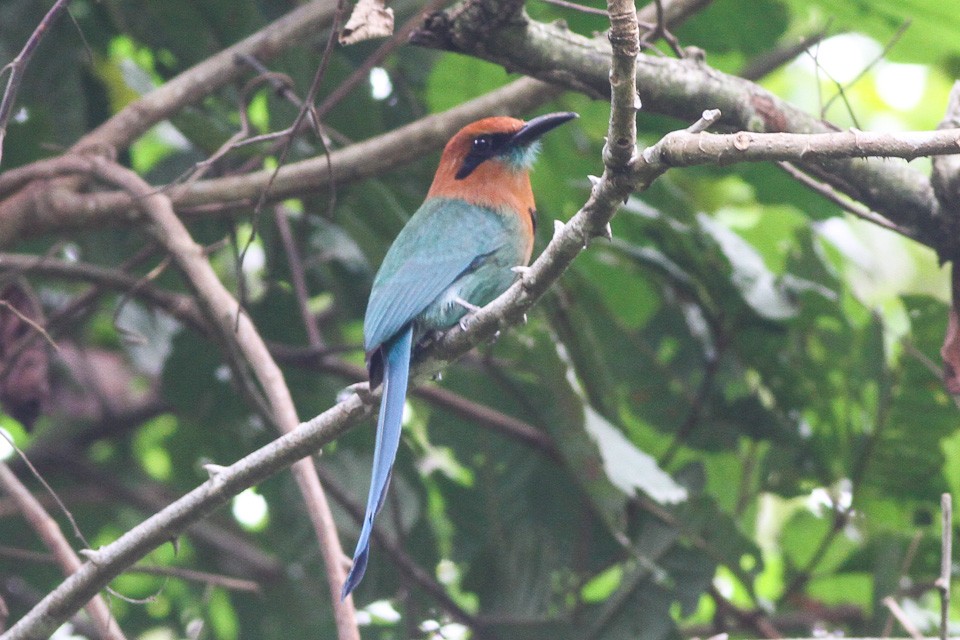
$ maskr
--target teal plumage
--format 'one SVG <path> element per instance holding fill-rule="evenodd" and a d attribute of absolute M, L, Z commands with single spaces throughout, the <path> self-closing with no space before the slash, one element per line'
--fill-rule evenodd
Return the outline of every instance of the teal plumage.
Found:
<path fill-rule="evenodd" d="M 483 306 L 505 291 L 516 277 L 511 268 L 527 264 L 532 250 L 535 210 L 527 171 L 534 158 L 536 141 L 545 132 L 577 116 L 571 113 L 556 113 L 525 122 L 511 118 L 486 118 L 465 127 L 447 143 L 428 196 L 391 245 L 375 278 L 364 321 L 364 340 L 372 386 L 383 382 L 371 484 L 353 566 L 343 586 L 341 597 L 346 598 L 361 581 L 366 568 L 373 522 L 384 501 L 398 447 L 412 351 L 426 333 L 450 328 L 473 308 Z"/>
<path fill-rule="evenodd" d="M 469 204 L 458 199 L 431 198 L 422 205 L 399 234 L 385 257 L 374 281 L 364 325 L 365 349 L 369 352 L 396 333 L 413 318 L 417 320 L 416 334 L 419 338 L 427 331 L 445 329 L 457 323 L 468 309 L 452 301 L 455 295 L 477 306 L 484 306 L 507 288 L 515 277 L 510 267 L 526 264 L 525 245 L 521 221 L 515 213 Z"/>

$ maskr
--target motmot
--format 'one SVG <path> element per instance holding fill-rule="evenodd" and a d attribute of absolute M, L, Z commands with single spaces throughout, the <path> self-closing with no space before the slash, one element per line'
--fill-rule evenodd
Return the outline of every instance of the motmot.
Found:
<path fill-rule="evenodd" d="M 340 595 L 345 599 L 361 581 L 367 566 L 372 526 L 385 498 L 399 444 L 412 353 L 423 338 L 463 322 L 465 315 L 482 307 L 504 292 L 516 278 L 515 268 L 527 266 L 533 249 L 536 213 L 529 172 L 538 151 L 541 135 L 578 116 L 570 111 L 543 115 L 526 122 L 510 117 L 490 117 L 469 124 L 452 137 L 443 150 L 435 177 L 424 201 L 395 239 L 375 276 L 364 319 L 364 342 L 371 389 L 382 382 L 383 387 L 375 443 L 373 467 L 365 514 L 352 565 Z"/>

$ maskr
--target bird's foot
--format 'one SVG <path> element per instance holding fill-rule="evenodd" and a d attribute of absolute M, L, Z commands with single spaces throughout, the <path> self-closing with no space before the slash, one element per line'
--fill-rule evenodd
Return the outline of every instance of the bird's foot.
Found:
<path fill-rule="evenodd" d="M 210 479 L 214 479 L 226 469 L 226 467 L 221 465 L 210 463 L 208 463 L 201 466 L 207 474 Z"/>
<path fill-rule="evenodd" d="M 94 565 L 98 566 L 102 564 L 102 554 L 100 549 L 95 550 L 91 549 L 82 549 L 77 552 L 77 554 L 85 558 Z"/>
<path fill-rule="evenodd" d="M 522 287 L 525 289 L 529 289 L 529 275 L 531 271 L 531 267 L 522 265 L 518 265 L 510 268 L 510 270 L 517 275 Z"/>
<path fill-rule="evenodd" d="M 453 298 L 453 301 L 466 309 L 470 312 L 474 313 L 480 310 L 480 307 L 471 303 L 468 301 L 458 296 Z"/>
<path fill-rule="evenodd" d="M 337 394 L 337 401 L 340 402 L 346 399 L 350 394 L 355 394 L 366 404 L 370 403 L 373 399 L 373 395 L 368 382 L 357 382 L 346 387 Z"/>
<path fill-rule="evenodd" d="M 565 226 L 565 223 L 559 220 L 554 220 L 554 226 L 553 239 L 555 239 L 563 230 Z"/>
<path fill-rule="evenodd" d="M 458 324 L 461 329 L 465 331 L 469 322 L 470 315 L 480 311 L 480 307 L 471 303 L 463 298 L 456 296 L 453 301 L 466 309 L 469 313 L 459 319 Z"/>

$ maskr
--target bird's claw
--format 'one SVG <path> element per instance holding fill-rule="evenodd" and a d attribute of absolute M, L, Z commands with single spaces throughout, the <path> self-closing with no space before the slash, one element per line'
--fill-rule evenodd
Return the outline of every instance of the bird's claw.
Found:
<path fill-rule="evenodd" d="M 470 312 L 477 313 L 480 309 L 480 307 L 466 300 L 459 296 L 453 297 L 453 301 L 466 309 Z"/>
<path fill-rule="evenodd" d="M 351 394 L 356 394 L 364 403 L 368 403 L 372 400 L 373 396 L 368 382 L 358 382 L 345 387 L 337 396 L 337 401 L 340 402 L 346 399 Z"/>
<path fill-rule="evenodd" d="M 457 304 L 458 304 L 467 310 L 467 314 L 460 318 L 458 324 L 462 331 L 466 331 L 470 316 L 476 312 L 480 311 L 480 307 L 466 300 L 459 296 L 457 296 L 452 299 Z"/>
<path fill-rule="evenodd" d="M 102 555 L 100 550 L 86 549 L 80 549 L 77 553 L 85 558 L 94 565 L 101 565 Z"/>
<path fill-rule="evenodd" d="M 559 220 L 554 220 L 554 229 L 553 238 L 556 239 L 558 235 L 562 232 L 565 226 L 565 223 Z"/>
<path fill-rule="evenodd" d="M 201 465 L 206 472 L 211 480 L 214 479 L 226 469 L 226 467 L 221 465 L 210 463 Z"/>
<path fill-rule="evenodd" d="M 519 280 L 521 284 L 525 289 L 528 288 L 529 281 L 528 278 L 531 271 L 531 267 L 527 266 L 519 265 L 517 266 L 511 267 L 511 271 L 517 275 Z"/>

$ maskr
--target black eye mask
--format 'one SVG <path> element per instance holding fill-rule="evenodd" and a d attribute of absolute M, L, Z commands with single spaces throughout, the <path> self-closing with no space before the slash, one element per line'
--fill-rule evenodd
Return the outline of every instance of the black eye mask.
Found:
<path fill-rule="evenodd" d="M 455 175 L 456 180 L 461 180 L 469 176 L 480 164 L 504 151 L 510 143 L 514 134 L 504 133 L 480 134 L 473 139 L 470 151 Z"/>

